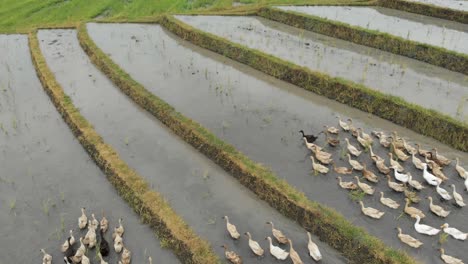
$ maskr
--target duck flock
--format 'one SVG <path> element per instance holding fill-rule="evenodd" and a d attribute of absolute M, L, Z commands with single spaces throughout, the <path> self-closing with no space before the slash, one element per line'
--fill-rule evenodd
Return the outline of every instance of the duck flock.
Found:
<path fill-rule="evenodd" d="M 435 195 L 439 197 L 441 201 L 453 201 L 453 205 L 460 209 L 466 206 L 461 194 L 457 192 L 457 188 L 454 184 L 450 184 L 451 192 L 440 186 L 450 178 L 442 170 L 451 164 L 451 160 L 439 154 L 435 147 L 431 151 L 422 149 L 419 144 L 411 145 L 403 138 L 399 137 L 396 131 L 388 135 L 380 131 L 371 131 L 372 136 L 366 133 L 360 128 L 354 128 L 351 118 L 344 122 L 338 116 L 340 128 L 324 126 L 324 130 L 317 135 L 307 135 L 301 130 L 302 137 L 306 147 L 314 154 L 310 156 L 314 173 L 327 174 L 330 170 L 328 165 L 332 165 L 334 172 L 343 175 L 352 175 L 354 171 L 361 174 L 362 178 L 356 175 L 352 177 L 355 181 L 343 181 L 341 176 L 337 177 L 338 183 L 341 188 L 347 190 L 361 191 L 366 195 L 374 195 L 375 189 L 372 184 L 377 183 L 380 178 L 373 171 L 369 170 L 367 165 L 357 160 L 363 152 L 368 152 L 377 170 L 386 178 L 388 186 L 392 191 L 405 196 L 405 205 L 403 211 L 415 220 L 414 227 L 417 233 L 429 236 L 436 236 L 442 231 L 453 238 L 463 241 L 467 239 L 468 233 L 459 230 L 445 223 L 438 228 L 419 223 L 426 216 L 423 211 L 409 204 L 414 203 L 419 203 L 420 199 L 418 194 L 422 189 L 431 188 L 435 189 Z M 332 155 L 314 143 L 320 134 L 325 134 L 328 145 L 335 147 L 340 145 L 339 133 L 342 131 L 353 136 L 344 138 L 346 145 L 346 156 L 350 167 L 336 167 Z M 412 248 L 420 248 L 424 244 L 416 238 L 404 233 L 401 228 L 397 227 L 399 240 Z M 440 218 L 444 218 L 451 214 L 449 210 L 433 202 L 433 198 L 429 194 L 426 198 L 429 202 L 430 211 Z M 381 219 L 385 213 L 377 209 L 365 206 L 362 199 L 359 203 L 363 214 L 374 219 Z M 460 177 L 464 179 L 465 191 L 468 191 L 468 172 L 458 163 L 460 159 L 456 158 L 455 170 Z M 397 209 L 401 206 L 397 201 L 386 197 L 384 192 L 380 192 L 380 201 L 383 205 L 393 209 Z M 421 170 L 421 182 L 409 172 L 404 173 L 404 168 L 401 164 L 406 162 L 411 163 L 416 169 Z M 388 164 L 386 159 L 375 154 L 372 147 L 377 140 L 380 145 L 388 150 Z M 445 254 L 444 248 L 440 248 L 441 259 L 446 263 L 453 264 L 460 264 L 464 261 Z M 357 144 L 353 145 L 349 140 L 356 137 Z M 365 180 L 371 184 L 363 182 Z"/>
<path fill-rule="evenodd" d="M 109 226 L 109 222 L 104 215 L 100 221 L 96 219 L 94 214 L 91 214 L 91 219 L 88 219 L 85 208 L 81 208 L 81 214 L 78 219 L 78 225 L 79 229 L 84 231 L 87 227 L 87 231 L 84 236 L 79 238 L 80 247 L 74 247 L 76 241 L 72 230 L 69 231 L 69 236 L 61 246 L 60 250 L 64 253 L 63 259 L 66 264 L 87 264 L 91 263 L 89 258 L 86 254 L 88 249 L 96 248 L 97 252 L 97 256 L 101 264 L 109 264 L 105 259 L 114 251 L 118 254 L 120 254 L 120 259 L 117 264 L 131 264 L 131 251 L 124 246 L 123 240 L 124 230 L 125 232 L 121 217 L 118 221 L 119 225 L 115 227 L 112 234 L 113 243 L 113 249 L 110 248 L 109 244 L 105 238 L 105 234 L 107 231 Z M 40 250 L 43 254 L 42 264 L 52 264 L 52 256 L 43 249 Z M 148 263 L 152 264 L 152 258 L 148 256 Z M 97 234 L 97 230 L 99 227 L 99 237 Z"/>
<path fill-rule="evenodd" d="M 271 225 L 273 238 L 280 244 L 289 244 L 289 252 L 280 247 L 273 244 L 273 240 L 269 235 L 265 238 L 269 243 L 269 251 L 272 256 L 278 260 L 285 260 L 289 257 L 294 264 L 304 264 L 297 252 L 293 247 L 292 241 L 284 235 L 284 233 L 280 230 L 275 228 L 273 222 L 266 222 L 266 224 Z M 322 259 L 322 255 L 316 243 L 312 242 L 311 234 L 307 231 L 308 241 L 308 253 L 315 261 L 319 261 Z M 249 247 L 256 256 L 263 257 L 265 252 L 258 242 L 254 240 L 249 232 L 245 232 L 244 234 L 247 238 Z M 225 256 L 232 264 L 242 264 L 243 262 L 241 257 L 236 253 L 228 249 L 226 245 L 223 245 Z M 235 225 L 230 222 L 228 216 L 223 217 L 226 221 L 226 228 L 231 238 L 237 241 L 241 236 Z"/>

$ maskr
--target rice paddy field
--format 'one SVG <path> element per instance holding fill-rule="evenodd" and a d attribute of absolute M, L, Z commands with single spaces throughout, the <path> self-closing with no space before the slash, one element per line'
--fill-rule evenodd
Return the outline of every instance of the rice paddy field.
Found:
<path fill-rule="evenodd" d="M 0 263 L 64 263 L 94 263 L 357 263 L 467 263 L 468 179 L 468 77 L 462 65 L 468 65 L 468 26 L 462 22 L 467 13 L 463 1 L 404 0 L 415 12 L 388 8 L 380 1 L 315 0 L 303 1 L 256 0 L 100 1 L 3 1 L 0 6 Z M 358 34 L 383 34 L 371 46 L 342 36 L 351 29 Z M 385 39 L 414 49 L 414 55 L 383 48 Z M 422 53 L 430 56 L 432 51 L 448 65 L 456 65 L 457 71 L 420 58 Z M 455 15 L 456 19 L 433 17 L 431 8 Z M 410 176 L 422 186 L 421 190 L 404 178 Z M 383 203 L 381 196 L 391 199 L 394 209 Z M 349 191 L 339 184 L 338 177 L 351 186 Z M 335 167 L 354 168 L 345 174 Z M 398 235 L 398 227 L 413 240 Z M 70 229 L 76 242 L 68 244 Z M 417 167 L 418 163 L 429 165 L 427 171 Z M 108 230 L 98 221 L 108 219 Z M 361 130 L 355 135 L 345 126 Z M 442 228 L 444 222 L 457 230 Z M 397 161 L 400 173 L 391 168 Z M 258 245 L 250 243 L 246 231 Z M 427 236 L 427 229 L 438 232 Z M 424 216 L 416 223 L 416 214 Z M 86 208 L 84 222 L 81 208 Z M 265 15 L 270 10 L 276 17 Z"/>

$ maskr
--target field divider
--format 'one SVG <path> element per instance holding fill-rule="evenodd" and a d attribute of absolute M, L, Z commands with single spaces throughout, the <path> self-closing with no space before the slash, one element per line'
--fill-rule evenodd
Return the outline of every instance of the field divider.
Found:
<path fill-rule="evenodd" d="M 335 78 L 325 74 L 302 67 L 270 55 L 266 54 L 261 51 L 252 49 L 206 32 L 196 29 L 171 16 L 164 16 L 161 22 L 167 29 L 180 37 L 201 47 L 215 52 L 279 79 L 339 102 L 380 117 L 424 135 L 431 137 L 462 151 L 468 151 L 468 126 L 448 116 L 433 110 L 429 110 L 417 105 L 409 103 L 401 98 L 383 93 L 356 83 L 340 78 Z"/>
<path fill-rule="evenodd" d="M 164 247 L 170 248 L 182 263 L 206 264 L 219 263 L 219 259 L 212 250 L 208 242 L 198 237 L 195 233 L 171 207 L 167 201 L 157 192 L 151 189 L 146 181 L 123 161 L 112 147 L 106 144 L 86 119 L 80 113 L 71 100 L 65 93 L 48 66 L 40 49 L 37 32 L 30 32 L 29 37 L 29 44 L 34 66 L 43 87 L 58 111 L 73 133 L 90 156 L 105 174 L 120 195 L 133 209 L 141 218 L 143 222 L 149 225 L 154 231 Z"/>
<path fill-rule="evenodd" d="M 87 33 L 86 25 L 80 25 L 78 32 L 78 37 L 81 45 L 94 64 L 128 96 L 143 108 L 157 118 L 176 134 L 221 167 L 268 204 L 287 217 L 294 220 L 307 230 L 317 235 L 320 239 L 339 251 L 353 263 L 416 263 L 416 261 L 404 252 L 388 247 L 379 239 L 370 235 L 363 229 L 355 226 L 339 213 L 334 210 L 316 202 L 310 200 L 302 193 L 277 176 L 272 171 L 260 164 L 256 163 L 230 145 L 222 140 L 198 123 L 184 116 L 163 100 L 149 91 L 133 79 L 107 56 L 103 51 L 98 48 Z M 166 27 L 170 27 L 170 19 L 166 17 L 161 21 Z"/>
<path fill-rule="evenodd" d="M 399 10 L 418 14 L 435 17 L 443 19 L 450 20 L 461 23 L 468 24 L 468 12 L 460 10 L 456 10 L 439 6 L 424 3 L 416 2 L 411 2 L 403 0 L 380 0 L 376 3 L 380 6 Z"/>
<path fill-rule="evenodd" d="M 468 55 L 448 50 L 447 49 L 413 41 L 374 30 L 371 30 L 360 27 L 354 26 L 348 24 L 294 11 L 286 11 L 271 7 L 266 7 L 260 9 L 257 15 L 275 21 L 292 26 L 332 37 L 337 38 L 400 55 L 415 59 L 431 64 L 468 75 Z"/>

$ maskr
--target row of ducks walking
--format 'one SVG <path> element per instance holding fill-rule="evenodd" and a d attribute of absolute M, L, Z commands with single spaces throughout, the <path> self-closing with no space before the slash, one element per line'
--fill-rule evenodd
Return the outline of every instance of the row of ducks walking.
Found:
<path fill-rule="evenodd" d="M 78 218 L 78 226 L 80 230 L 88 229 L 84 237 L 80 237 L 79 240 L 80 244 L 78 248 L 74 248 L 76 241 L 72 230 L 69 231 L 69 237 L 62 243 L 60 250 L 64 255 L 63 259 L 66 264 L 87 264 L 92 263 L 87 255 L 86 257 L 87 249 L 95 248 L 98 250 L 97 255 L 101 264 L 109 264 L 104 258 L 110 256 L 111 250 L 108 242 L 105 238 L 105 234 L 107 231 L 109 226 L 109 222 L 103 213 L 103 215 L 100 221 L 96 220 L 95 213 L 91 214 L 91 219 L 88 219 L 85 208 L 81 208 L 81 214 Z M 125 230 L 124 226 L 122 224 L 123 221 L 121 217 L 118 221 L 119 224 L 113 230 L 112 236 L 113 242 L 113 248 L 116 253 L 121 255 L 118 264 L 130 264 L 132 255 L 131 251 L 124 246 L 123 241 L 123 237 Z M 41 249 L 43 256 L 43 264 L 52 264 L 52 256 L 43 249 Z M 152 258 L 148 257 L 148 263 L 152 264 Z M 99 237 L 96 232 L 99 227 Z"/>
<path fill-rule="evenodd" d="M 264 239 L 269 241 L 269 251 L 272 256 L 278 260 L 285 260 L 289 257 L 294 264 L 302 264 L 304 263 L 298 253 L 293 247 L 292 241 L 284 235 L 282 231 L 276 228 L 272 222 L 267 222 L 265 223 L 271 225 L 272 231 L 272 235 L 279 244 L 289 244 L 289 252 L 278 246 L 274 246 L 272 237 L 268 236 Z M 322 259 L 322 255 L 316 243 L 312 242 L 311 234 L 307 231 L 308 241 L 308 253 L 315 261 L 319 261 Z M 248 244 L 250 248 L 255 255 L 260 257 L 264 256 L 264 250 L 257 241 L 253 240 L 251 235 L 248 231 L 244 233 L 248 240 Z M 235 225 L 230 222 L 228 216 L 223 217 L 226 221 L 226 228 L 231 238 L 237 241 L 241 236 Z M 226 245 L 221 246 L 225 249 L 225 256 L 232 264 L 239 264 L 243 263 L 242 258 L 236 253 L 228 249 Z"/>
<path fill-rule="evenodd" d="M 404 193 L 407 198 L 404 210 L 405 213 L 417 219 L 414 225 L 416 232 L 427 235 L 436 235 L 442 230 L 421 224 L 420 220 L 425 217 L 424 213 L 417 208 L 408 206 L 412 202 L 419 202 L 419 198 L 416 193 L 409 190 L 408 185 L 412 190 L 419 191 L 427 187 L 414 179 L 410 172 L 403 173 L 404 169 L 399 161 L 404 162 L 410 158 L 415 168 L 423 171 L 423 178 L 428 185 L 436 187 L 436 191 L 441 200 L 454 200 L 454 204 L 459 207 L 466 206 L 462 196 L 456 190 L 456 186 L 451 183 L 452 190 L 451 194 L 440 185 L 449 178 L 442 171 L 443 167 L 449 165 L 451 161 L 438 153 L 436 147 L 430 151 L 421 149 L 420 145 L 416 143 L 416 148 L 409 144 L 394 131 L 390 137 L 383 132 L 375 131 L 371 134 L 378 138 L 380 145 L 391 150 L 389 154 L 390 160 L 390 167 L 385 166 L 385 160 L 374 153 L 372 147 L 374 139 L 359 128 L 354 128 L 350 118 L 347 123 L 339 119 L 339 126 L 345 131 L 350 131 L 364 149 L 369 151 L 371 158 L 379 171 L 387 177 L 387 182 L 390 189 L 399 193 Z M 336 167 L 331 154 L 326 152 L 320 147 L 313 143 L 319 136 L 307 135 L 301 130 L 300 132 L 307 148 L 312 151 L 315 156 L 311 156 L 312 163 L 314 171 L 324 174 L 330 172 L 326 165 L 332 164 L 334 171 L 339 174 L 346 175 L 352 174 L 354 170 L 361 171 L 363 178 L 372 183 L 377 183 L 379 178 L 364 165 L 350 156 L 359 157 L 363 151 L 352 145 L 347 137 L 345 138 L 348 161 L 352 168 Z M 375 194 L 375 188 L 370 185 L 360 181 L 359 176 L 354 176 L 356 183 L 351 181 L 343 181 L 341 175 L 337 179 L 340 187 L 349 190 L 355 190 L 359 189 L 367 195 Z M 332 127 L 325 126 L 325 130 L 318 134 L 324 133 L 328 144 L 333 147 L 338 146 L 340 142 L 339 137 L 331 138 L 331 134 L 339 135 L 339 129 Z M 440 227 L 447 234 L 456 239 L 465 240 L 468 234 L 450 226 L 447 222 Z M 363 214 L 372 218 L 380 219 L 385 213 L 377 209 L 365 206 L 363 201 L 359 201 Z M 412 247 L 417 248 L 421 246 L 422 242 L 402 232 L 398 227 L 398 237 L 404 243 Z M 446 217 L 451 213 L 441 206 L 433 203 L 432 197 L 428 196 L 430 211 L 440 217 Z M 400 204 L 392 199 L 384 196 L 384 192 L 380 192 L 380 202 L 387 207 L 394 209 L 400 208 Z M 460 165 L 457 157 L 455 168 L 459 176 L 464 179 L 465 187 L 468 191 L 468 172 Z M 459 259 L 446 255 L 445 251 L 441 248 L 441 257 L 445 263 L 464 263 Z M 416 157 L 417 153 L 424 158 L 425 162 Z M 391 174 L 392 170 L 396 181 L 392 181 Z M 320 163 L 315 163 L 316 158 Z M 430 173 L 427 168 L 431 169 Z"/>

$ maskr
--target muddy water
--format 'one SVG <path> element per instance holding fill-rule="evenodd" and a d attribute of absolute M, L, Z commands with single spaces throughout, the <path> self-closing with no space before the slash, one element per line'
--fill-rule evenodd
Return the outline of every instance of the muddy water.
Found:
<path fill-rule="evenodd" d="M 256 49 L 314 70 L 326 73 L 332 76 L 344 78 L 367 86 L 385 93 L 401 97 L 406 101 L 436 110 L 468 123 L 468 80 L 465 75 L 449 71 L 445 69 L 405 57 L 362 46 L 301 30 L 278 23 L 259 18 L 249 17 L 194 16 L 177 16 L 180 20 L 202 30 L 218 35 L 240 44 Z"/>
<path fill-rule="evenodd" d="M 0 35 L 0 167 L 2 172 L 0 178 L 0 263 L 40 263 L 42 259 L 41 247 L 52 255 L 55 263 L 63 263 L 63 256 L 59 249 L 70 229 L 74 230 L 76 238 L 84 236 L 86 232 L 78 232 L 77 219 L 80 214 L 79 208 L 86 207 L 90 215 L 94 211 L 99 218 L 103 209 L 113 229 L 119 217 L 123 217 L 126 230 L 124 241 L 132 252 L 135 263 L 144 263 L 148 254 L 164 263 L 180 263 L 170 251 L 161 249 L 160 244 L 149 227 L 140 223 L 139 218 L 132 210 L 118 195 L 96 165 L 91 160 L 67 127 L 43 90 L 33 68 L 28 48 L 27 35 Z M 115 252 L 109 260 L 110 263 L 118 263 Z M 95 264 L 95 253 L 93 249 L 88 255 Z M 109 241 L 111 237 L 109 230 L 105 237 Z"/>
<path fill-rule="evenodd" d="M 310 198 L 334 208 L 346 216 L 351 222 L 363 227 L 395 248 L 401 248 L 425 263 L 439 263 L 437 238 L 429 238 L 417 234 L 412 227 L 413 221 L 405 216 L 398 218 L 403 210 L 388 210 L 378 203 L 377 195 L 363 199 L 365 203 L 386 212 L 385 217 L 377 222 L 362 215 L 357 204 L 348 198 L 348 194 L 337 186 L 334 173 L 330 173 L 326 176 L 314 176 L 311 172 L 311 164 L 308 151 L 304 147 L 297 131 L 303 129 L 309 132 L 317 133 L 325 124 L 337 126 L 336 115 L 354 118 L 357 127 L 363 127 L 369 134 L 371 130 L 397 131 L 402 135 L 426 146 L 437 146 L 442 153 L 452 158 L 456 156 L 461 157 L 463 164 L 468 164 L 467 154 L 455 151 L 434 141 L 375 117 L 313 94 L 302 89 L 279 81 L 213 53 L 184 42 L 163 30 L 159 26 L 143 25 L 122 25 L 88 24 L 89 32 L 96 44 L 134 78 L 148 89 L 168 102 L 179 111 L 200 123 L 256 161 L 263 163 Z M 404 231 L 424 241 L 424 247 L 419 250 L 413 250 L 401 244 L 396 235 L 395 226 L 401 226 Z M 467 209 L 459 210 L 446 203 L 445 205 L 453 211 L 447 220 L 453 225 L 462 228 L 468 215 Z M 463 243 L 449 239 L 445 246 L 452 255 L 468 258 Z M 376 186 L 388 195 L 402 203 L 404 197 L 391 193 L 383 181 Z M 348 164 L 340 158 L 341 148 L 331 149 L 327 147 L 327 151 L 331 151 L 339 167 Z M 461 190 L 463 183 L 454 173 L 454 168 L 450 167 L 446 171 Z M 429 213 L 425 223 L 436 226 L 444 223 Z M 374 151 L 380 156 L 389 158 L 383 148 L 376 146 Z M 413 170 L 408 162 L 406 166 L 418 180 L 422 180 L 421 173 Z M 435 196 L 434 189 L 427 189 L 420 197 L 424 197 L 428 194 Z M 424 200 L 419 207 L 428 213 L 428 205 Z M 371 164 L 367 154 L 363 154 L 359 159 Z M 322 136 L 317 142 L 323 146 L 325 141 Z M 342 134 L 341 140 L 350 135 Z M 351 138 L 352 143 L 357 145 L 356 140 Z"/>
<path fill-rule="evenodd" d="M 468 1 L 464 0 L 405 0 L 407 1 L 433 5 L 452 9 L 456 10 L 467 11 L 468 11 Z"/>
<path fill-rule="evenodd" d="M 90 62 L 78 44 L 75 31 L 65 30 L 54 31 L 40 31 L 39 38 L 44 41 L 42 47 L 48 63 L 66 92 L 84 115 L 94 126 L 103 139 L 116 148 L 120 156 L 132 167 L 149 181 L 154 189 L 162 193 L 173 207 L 200 236 L 211 242 L 215 251 L 222 256 L 221 244 L 225 243 L 243 256 L 246 263 L 269 263 L 273 260 L 270 256 L 260 259 L 254 258 L 249 250 L 245 237 L 234 243 L 227 235 L 222 216 L 229 215 L 232 222 L 236 224 L 240 232 L 250 231 L 255 239 L 265 247 L 265 238 L 270 232 L 264 221 L 271 220 L 291 238 L 304 260 L 308 259 L 306 249 L 306 232 L 299 226 L 281 215 L 258 199 L 231 176 L 183 141 L 175 136 L 154 118 L 142 110 L 110 83 Z M 342 263 L 346 261 L 336 252 L 321 242 L 320 246 L 325 254 L 326 263 Z M 45 45 L 53 40 L 58 40 L 54 45 Z"/>
<path fill-rule="evenodd" d="M 468 31 L 465 25 L 460 23 L 414 14 L 409 18 L 407 13 L 402 11 L 389 9 L 381 7 L 349 7 L 327 6 L 280 6 L 279 9 L 298 12 L 338 21 L 372 30 L 376 30 L 382 32 L 387 33 L 407 39 L 436 46 L 445 48 L 456 52 L 468 54 L 468 47 L 466 44 L 468 41 Z M 425 22 L 414 20 L 411 17 L 417 17 Z"/>

